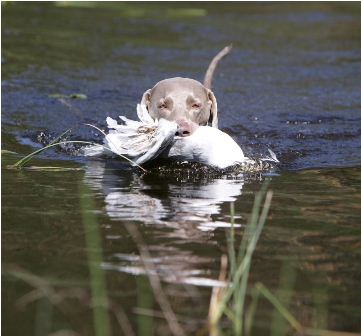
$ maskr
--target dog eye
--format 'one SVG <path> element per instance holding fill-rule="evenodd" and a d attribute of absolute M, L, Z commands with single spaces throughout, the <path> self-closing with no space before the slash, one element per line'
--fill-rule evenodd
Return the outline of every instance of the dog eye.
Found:
<path fill-rule="evenodd" d="M 162 103 L 158 105 L 158 108 L 161 109 L 165 109 L 167 107 L 165 103 Z"/>
<path fill-rule="evenodd" d="M 200 108 L 200 104 L 194 103 L 193 105 L 192 103 L 192 108 L 195 109 L 199 109 Z"/>

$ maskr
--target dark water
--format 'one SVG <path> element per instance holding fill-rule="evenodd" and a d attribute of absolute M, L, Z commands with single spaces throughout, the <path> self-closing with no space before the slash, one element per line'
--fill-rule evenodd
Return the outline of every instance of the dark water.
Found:
<path fill-rule="evenodd" d="M 41 132 L 57 135 L 77 123 L 85 121 L 103 127 L 107 116 L 117 118 L 120 114 L 134 119 L 136 105 L 145 91 L 161 79 L 177 76 L 189 77 L 202 81 L 211 58 L 227 44 L 233 43 L 233 50 L 218 66 L 212 83 L 219 107 L 219 126 L 236 140 L 248 155 L 264 155 L 270 147 L 282 162 L 276 175 L 216 179 L 187 171 L 171 175 L 147 174 L 125 171 L 111 163 L 87 160 L 50 150 L 31 164 L 42 166 L 79 167 L 81 171 L 15 171 L 4 168 L 19 157 L 2 155 L 2 262 L 4 266 L 2 286 L 2 331 L 7 335 L 47 335 L 62 329 L 74 330 L 83 335 L 94 334 L 92 312 L 85 300 L 71 298 L 69 292 L 74 288 L 90 293 L 88 258 L 90 248 L 86 243 L 82 213 L 82 199 L 90 199 L 93 204 L 91 210 L 101 234 L 102 269 L 105 273 L 109 298 L 123 307 L 136 333 L 140 335 L 168 335 L 169 330 L 164 319 L 135 314 L 136 306 L 159 311 L 139 260 L 138 248 L 126 228 L 125 223 L 134 223 L 142 235 L 154 259 L 166 293 L 175 312 L 187 317 L 184 327 L 188 334 L 196 333 L 205 323 L 213 279 L 217 279 L 221 254 L 227 251 L 225 227 L 229 222 L 229 204 L 234 200 L 238 224 L 245 224 L 263 179 L 271 178 L 270 188 L 275 192 L 271 211 L 252 262 L 250 285 L 259 280 L 275 294 L 285 272 L 295 276 L 292 288 L 290 310 L 303 326 L 361 333 L 361 247 L 360 243 L 361 225 L 361 10 L 358 3 L 84 3 L 71 7 L 65 3 L 2 3 L 2 149 L 27 154 L 39 146 L 33 141 Z M 31 274 L 36 275 L 61 292 L 70 308 L 60 308 L 45 299 L 37 299 Z M 269 303 L 262 299 L 259 304 L 254 333 L 278 335 L 274 326 L 277 320 Z M 70 109 L 50 94 L 86 93 L 88 99 L 66 99 L 74 108 Z M 75 132 L 79 137 L 96 140 L 100 136 L 90 128 L 80 128 Z M 113 333 L 120 334 L 119 325 L 111 313 Z M 29 273 L 26 278 L 14 275 L 19 267 Z M 19 308 L 19 298 L 34 296 Z"/>

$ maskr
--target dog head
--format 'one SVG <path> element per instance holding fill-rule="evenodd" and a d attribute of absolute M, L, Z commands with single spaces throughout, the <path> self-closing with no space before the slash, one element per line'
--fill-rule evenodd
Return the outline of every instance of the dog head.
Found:
<path fill-rule="evenodd" d="M 148 112 L 153 119 L 158 119 L 163 118 L 167 120 L 175 122 L 180 126 L 176 135 L 184 137 L 193 134 L 197 127 L 207 125 L 210 121 L 213 127 L 218 128 L 217 107 L 216 99 L 213 93 L 196 80 L 185 78 L 177 77 L 160 81 L 151 89 L 147 90 L 143 95 L 141 103 L 147 106 Z"/>

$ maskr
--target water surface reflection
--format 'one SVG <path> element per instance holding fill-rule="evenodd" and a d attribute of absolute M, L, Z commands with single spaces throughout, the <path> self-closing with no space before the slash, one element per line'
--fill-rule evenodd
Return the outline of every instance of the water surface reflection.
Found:
<path fill-rule="evenodd" d="M 226 228 L 230 226 L 229 218 L 221 215 L 221 204 L 235 201 L 241 195 L 245 180 L 242 174 L 235 179 L 217 179 L 204 177 L 197 182 L 171 177 L 163 177 L 153 174 L 140 175 L 133 172 L 117 170 L 101 161 L 88 161 L 84 178 L 85 183 L 93 189 L 101 191 L 104 196 L 105 205 L 104 210 L 112 221 L 134 221 L 141 222 L 142 226 L 151 227 L 151 230 L 146 231 L 148 248 L 153 252 L 154 262 L 160 267 L 159 271 L 164 280 L 180 282 L 195 283 L 203 285 L 212 285 L 213 281 L 206 279 L 194 279 L 189 277 L 208 273 L 207 270 L 198 269 L 198 264 L 211 263 L 214 258 L 197 255 L 191 251 L 176 246 L 195 243 L 210 244 L 217 244 L 213 232 L 218 227 Z M 102 264 L 108 269 L 114 269 L 135 274 L 143 273 L 143 269 L 139 264 L 139 256 L 124 254 L 119 251 L 113 255 L 115 261 Z M 121 236 L 112 234 L 105 237 L 109 239 L 120 239 Z M 159 244 L 159 239 L 165 239 L 167 243 Z M 234 226 L 241 227 L 240 223 Z"/>

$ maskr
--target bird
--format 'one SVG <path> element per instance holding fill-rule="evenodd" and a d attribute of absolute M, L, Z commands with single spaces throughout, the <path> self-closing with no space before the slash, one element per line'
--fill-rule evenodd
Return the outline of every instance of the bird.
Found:
<path fill-rule="evenodd" d="M 129 158 L 138 165 L 153 160 L 158 157 L 163 158 L 180 160 L 190 162 L 196 162 L 222 169 L 239 163 L 243 163 L 251 159 L 245 156 L 240 146 L 227 134 L 216 128 L 208 126 L 199 126 L 195 132 L 190 136 L 186 137 L 181 137 L 176 135 L 179 126 L 175 123 L 162 118 L 153 120 L 151 116 L 149 115 L 145 105 L 137 104 L 137 114 L 140 121 L 135 121 L 122 116 L 119 117 L 125 124 L 118 124 L 117 121 L 109 117 L 106 119 L 109 129 L 109 133 L 105 135 L 104 142 L 104 146 L 93 145 L 84 148 L 84 156 L 98 156 L 104 154 L 119 155 L 123 155 Z M 110 151 L 104 147 L 108 147 Z"/>

